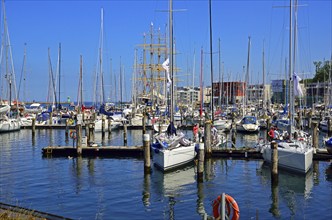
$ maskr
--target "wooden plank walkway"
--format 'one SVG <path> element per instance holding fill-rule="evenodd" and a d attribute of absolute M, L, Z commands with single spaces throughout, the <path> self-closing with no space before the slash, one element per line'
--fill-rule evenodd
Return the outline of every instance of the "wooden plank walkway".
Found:
<path fill-rule="evenodd" d="M 101 147 L 97 146 L 99 147 L 82 147 L 82 156 L 103 157 L 142 157 L 143 159 L 143 146 L 105 146 Z M 55 156 L 62 157 L 60 156 L 69 157 L 76 157 L 77 155 L 77 151 L 75 147 L 61 146 L 49 146 L 42 149 L 43 156 Z"/>
<path fill-rule="evenodd" d="M 17 206 L 15 206 L 3 203 L 0 202 L 0 219 L 24 219 L 43 220 L 69 220 L 71 219 L 60 216 L 48 213 L 38 211 L 21 207 Z"/>

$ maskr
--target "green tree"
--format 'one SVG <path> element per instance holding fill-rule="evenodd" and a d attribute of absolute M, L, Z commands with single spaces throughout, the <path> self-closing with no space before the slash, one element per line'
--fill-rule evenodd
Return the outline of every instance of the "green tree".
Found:
<path fill-rule="evenodd" d="M 328 82 L 328 80 L 332 77 L 331 74 L 332 74 L 331 72 L 332 64 L 331 66 L 332 61 L 325 61 L 323 62 L 319 61 L 315 61 L 314 64 L 316 68 L 316 73 L 313 79 L 312 78 L 312 82 Z"/>

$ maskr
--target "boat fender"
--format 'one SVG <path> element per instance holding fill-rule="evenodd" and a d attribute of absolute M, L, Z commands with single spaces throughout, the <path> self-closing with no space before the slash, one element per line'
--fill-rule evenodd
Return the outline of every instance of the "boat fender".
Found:
<path fill-rule="evenodd" d="M 74 123 L 74 121 L 71 117 L 68 122 L 69 122 L 69 125 L 73 125 Z"/>
<path fill-rule="evenodd" d="M 165 140 L 163 143 L 163 146 L 166 148 L 168 148 L 168 144 Z"/>
<path fill-rule="evenodd" d="M 326 141 L 325 144 L 330 147 L 331 145 L 332 147 L 332 137 Z"/>
<path fill-rule="evenodd" d="M 197 142 L 195 145 L 195 151 L 198 155 L 199 151 L 199 144 Z"/>
<path fill-rule="evenodd" d="M 238 220 L 240 217 L 240 211 L 238 206 L 236 202 L 230 195 L 226 194 L 225 195 L 226 209 L 226 213 L 225 213 L 228 217 L 228 219 L 234 220 Z M 220 205 L 222 196 L 220 194 L 213 202 L 213 215 L 215 219 L 220 219 L 219 206 Z M 232 218 L 231 215 L 231 210 L 232 212 Z"/>

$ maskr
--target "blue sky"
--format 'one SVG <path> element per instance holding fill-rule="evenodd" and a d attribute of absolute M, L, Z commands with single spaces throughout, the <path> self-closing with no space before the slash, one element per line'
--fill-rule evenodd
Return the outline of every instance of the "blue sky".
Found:
<path fill-rule="evenodd" d="M 93 75 L 97 64 L 100 33 L 100 9 L 104 7 L 104 58 L 105 84 L 110 85 L 110 62 L 112 58 L 112 73 L 118 73 L 120 68 L 120 58 L 124 69 L 125 79 L 124 100 L 129 100 L 131 93 L 131 81 L 134 59 L 134 51 L 143 41 L 143 33 L 149 31 L 151 21 L 155 27 L 163 29 L 168 22 L 168 13 L 159 11 L 168 9 L 168 1 L 164 0 L 96 1 L 29 1 L 7 0 L 6 5 L 7 19 L 13 53 L 17 83 L 20 76 L 23 61 L 24 43 L 27 43 L 27 64 L 26 95 L 28 100 L 46 100 L 48 85 L 48 48 L 50 48 L 54 71 L 56 68 L 58 44 L 62 44 L 61 75 L 62 79 L 61 98 L 64 102 L 67 96 L 76 101 L 78 87 L 79 65 L 80 54 L 84 60 L 84 100 L 92 100 Z M 271 79 L 277 79 L 284 75 L 285 61 L 288 56 L 289 7 L 275 7 L 289 5 L 289 1 L 236 1 L 213 0 L 212 6 L 214 82 L 219 79 L 218 65 L 218 38 L 221 43 L 221 60 L 224 64 L 225 80 L 244 80 L 243 66 L 246 66 L 248 49 L 248 36 L 251 36 L 250 67 L 250 83 L 262 83 L 262 61 L 263 41 L 265 46 L 265 65 L 268 83 Z M 207 0 L 173 0 L 173 9 L 187 9 L 183 11 L 174 13 L 174 34 L 177 52 L 176 61 L 181 70 L 182 78 L 178 85 L 192 85 L 192 77 L 186 73 L 192 74 L 194 50 L 196 54 L 195 76 L 195 85 L 199 86 L 200 54 L 201 47 L 204 52 L 204 85 L 210 85 L 209 34 L 209 6 Z M 332 49 L 332 19 L 331 15 L 332 5 L 330 0 L 299 1 L 298 20 L 298 56 L 295 71 L 305 73 L 301 78 L 313 76 L 314 70 L 313 61 L 320 61 L 330 58 Z M 106 94 L 110 94 L 110 87 L 106 85 Z"/>

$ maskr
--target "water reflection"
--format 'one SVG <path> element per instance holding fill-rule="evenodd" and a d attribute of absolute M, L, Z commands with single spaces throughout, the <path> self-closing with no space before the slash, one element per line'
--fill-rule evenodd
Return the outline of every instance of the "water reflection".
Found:
<path fill-rule="evenodd" d="M 142 200 L 143 204 L 145 207 L 149 207 L 150 205 L 150 189 L 151 179 L 151 175 L 149 174 L 145 174 L 144 177 L 143 189 L 142 196 Z"/>
<path fill-rule="evenodd" d="M 278 170 L 279 175 L 278 178 L 279 180 L 277 184 L 272 184 L 271 181 L 271 169 L 267 164 L 263 163 L 260 169 L 257 174 L 261 176 L 264 183 L 270 182 L 271 184 L 271 198 L 272 202 L 271 207 L 269 211 L 273 214 L 274 217 L 280 217 L 279 202 L 279 198 L 282 198 L 288 207 L 291 212 L 291 215 L 294 216 L 296 212 L 297 197 L 302 197 L 306 200 L 310 198 L 311 192 L 314 184 L 313 171 L 310 171 L 306 174 L 302 174 L 292 173 L 282 170 Z"/>
<path fill-rule="evenodd" d="M 205 158 L 204 165 L 204 171 L 205 181 L 213 180 L 215 177 L 215 167 L 216 161 L 211 159 L 212 158 Z"/>
<path fill-rule="evenodd" d="M 167 201 L 168 206 L 164 213 L 170 215 L 165 218 L 168 219 L 176 219 L 174 209 L 178 199 L 188 193 L 187 188 L 192 186 L 196 181 L 196 170 L 194 165 L 193 165 L 170 172 L 164 173 L 156 169 L 153 171 L 152 176 L 153 180 L 153 184 L 156 184 L 152 188 L 157 191 L 156 194 L 164 197 Z M 148 188 L 146 184 L 143 188 Z M 147 194 L 144 189 L 143 194 Z M 143 201 L 145 199 L 143 195 Z"/>
<path fill-rule="evenodd" d="M 197 184 L 197 205 L 196 209 L 197 213 L 203 217 L 204 217 L 208 214 L 207 213 L 204 206 L 204 198 L 205 200 L 204 191 L 204 183 L 198 181 Z"/>
<path fill-rule="evenodd" d="M 326 180 L 332 182 L 332 162 L 327 168 L 325 171 Z"/>
<path fill-rule="evenodd" d="M 182 169 L 176 170 L 172 172 L 166 173 L 160 172 L 159 170 L 155 170 L 153 173 L 158 185 L 160 189 L 166 197 L 173 197 L 177 195 L 181 192 L 183 192 L 183 187 L 184 189 L 186 185 L 192 184 L 196 182 L 195 175 L 195 166 L 191 165 L 193 166 L 189 166 Z"/>
<path fill-rule="evenodd" d="M 255 145 L 258 141 L 260 136 L 260 134 L 238 134 L 237 137 L 237 145 L 236 143 L 237 148 L 246 147 L 251 147 Z"/>

